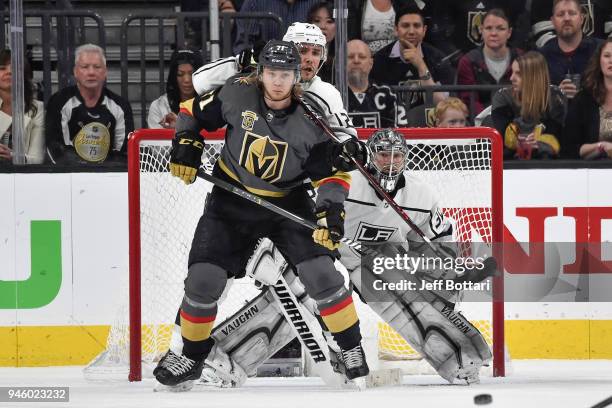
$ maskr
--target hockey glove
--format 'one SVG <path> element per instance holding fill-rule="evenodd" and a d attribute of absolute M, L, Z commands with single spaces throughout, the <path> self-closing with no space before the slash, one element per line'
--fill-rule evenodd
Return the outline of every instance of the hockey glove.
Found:
<path fill-rule="evenodd" d="M 256 68 L 259 56 L 260 53 L 266 43 L 263 41 L 259 40 L 254 43 L 253 48 L 249 48 L 245 49 L 238 54 L 237 64 L 240 72 L 248 71 L 248 70 Z"/>
<path fill-rule="evenodd" d="M 317 224 L 323 228 L 316 229 L 313 233 L 313 239 L 316 243 L 325 247 L 330 250 L 336 250 L 340 245 L 340 240 L 344 235 L 344 225 L 345 213 L 343 205 L 340 203 L 331 203 L 327 209 L 317 210 L 316 214 L 317 220 Z"/>
<path fill-rule="evenodd" d="M 338 170 L 346 172 L 354 170 L 356 167 L 352 160 L 353 159 L 364 166 L 366 165 L 368 156 L 367 152 L 367 148 L 363 142 L 355 138 L 350 138 L 342 143 L 335 145 L 332 153 L 333 157 L 332 160 L 333 166 Z"/>
<path fill-rule="evenodd" d="M 196 177 L 197 171 L 200 166 L 204 145 L 204 141 L 201 136 L 192 131 L 180 131 L 175 136 L 172 142 L 172 147 L 170 159 L 170 170 L 172 175 L 180 178 L 186 184 L 190 184 L 194 182 Z"/>

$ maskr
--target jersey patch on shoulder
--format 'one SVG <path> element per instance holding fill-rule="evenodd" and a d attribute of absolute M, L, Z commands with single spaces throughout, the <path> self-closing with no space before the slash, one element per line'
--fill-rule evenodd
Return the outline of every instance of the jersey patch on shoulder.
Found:
<path fill-rule="evenodd" d="M 258 120 L 258 116 L 255 112 L 247 110 L 248 111 L 243 111 L 241 115 L 242 117 L 242 122 L 241 127 L 246 130 L 248 131 L 252 131 L 253 129 L 254 123 Z"/>

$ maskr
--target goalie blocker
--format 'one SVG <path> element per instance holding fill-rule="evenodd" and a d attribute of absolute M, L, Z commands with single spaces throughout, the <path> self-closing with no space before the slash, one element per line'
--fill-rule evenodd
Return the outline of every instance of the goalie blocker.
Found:
<path fill-rule="evenodd" d="M 299 280 L 269 240 L 263 240 L 247 266 L 247 272 L 256 279 L 263 272 L 265 280 L 275 276 L 281 276 L 280 285 L 272 286 L 231 317 L 215 328 L 213 334 L 216 344 L 207 360 L 202 379 L 208 383 L 226 386 L 241 386 L 247 376 L 255 374 L 257 368 L 297 335 L 308 354 L 315 363 L 316 370 L 326 382 L 335 385 L 339 384 L 339 376 L 329 373 L 329 353 L 336 372 L 342 372 L 342 361 L 337 359 L 337 348 L 330 336 L 326 336 L 331 354 L 326 349 L 318 331 L 312 327 L 312 315 L 307 318 L 306 313 L 318 315 L 314 301 L 307 296 Z M 492 354 L 480 331 L 459 313 L 454 311 L 454 305 L 446 300 L 448 293 L 435 293 L 431 291 L 395 291 L 385 293 L 381 302 L 368 301 L 368 305 L 430 363 L 440 376 L 452 383 L 459 379 L 471 383 L 478 381 L 480 368 L 490 362 Z M 362 286 L 362 274 L 369 274 L 371 278 L 381 279 L 371 269 L 363 268 L 350 273 L 350 280 L 364 298 L 370 300 L 375 299 L 381 295 Z M 401 271 L 391 271 L 405 279 L 407 275 Z M 302 305 L 295 305 L 291 299 L 299 299 Z M 391 279 L 400 277 L 387 275 Z M 416 275 L 411 275 L 413 279 L 418 279 Z"/>

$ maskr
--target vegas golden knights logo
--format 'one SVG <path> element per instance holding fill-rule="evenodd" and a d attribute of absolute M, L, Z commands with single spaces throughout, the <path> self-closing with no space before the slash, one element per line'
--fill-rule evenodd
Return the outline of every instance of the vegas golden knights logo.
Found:
<path fill-rule="evenodd" d="M 242 128 L 245 130 L 253 130 L 253 126 L 258 118 L 256 113 L 254 112 L 249 111 L 246 111 L 242 112 Z"/>
<path fill-rule="evenodd" d="M 275 182 L 281 177 L 285 161 L 288 146 L 286 142 L 275 141 L 266 136 L 262 136 L 247 131 L 244 136 L 242 149 L 240 155 L 240 165 L 252 174 L 268 182 Z"/>
<path fill-rule="evenodd" d="M 479 46 L 482 42 L 481 29 L 486 12 L 482 11 L 469 11 L 468 13 L 468 17 L 467 38 L 474 44 Z"/>

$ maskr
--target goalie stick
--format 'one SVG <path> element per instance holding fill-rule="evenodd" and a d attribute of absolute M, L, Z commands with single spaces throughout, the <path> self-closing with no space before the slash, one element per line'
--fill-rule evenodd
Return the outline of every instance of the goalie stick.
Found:
<path fill-rule="evenodd" d="M 320 336 L 314 335 L 315 330 L 305 317 L 309 315 L 303 310 L 303 307 L 289 287 L 282 274 L 276 284 L 270 286 L 271 292 L 280 305 L 281 311 L 291 326 L 299 341 L 305 349 L 313 362 L 316 374 L 323 378 L 326 384 L 334 384 L 343 388 L 355 389 L 359 390 L 381 386 L 397 385 L 401 384 L 401 373 L 399 369 L 381 369 L 373 370 L 363 379 L 348 380 L 345 375 L 331 368 L 333 359 L 330 354 L 336 352 L 327 347 L 326 341 Z"/>

